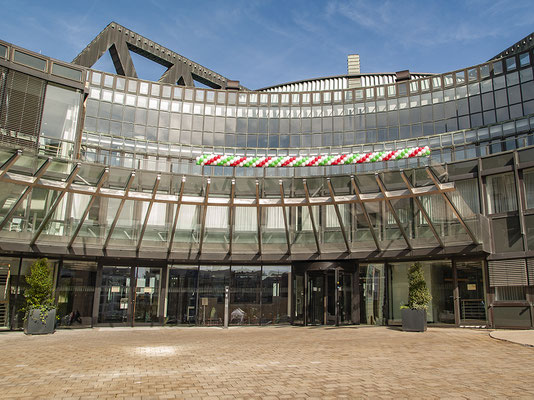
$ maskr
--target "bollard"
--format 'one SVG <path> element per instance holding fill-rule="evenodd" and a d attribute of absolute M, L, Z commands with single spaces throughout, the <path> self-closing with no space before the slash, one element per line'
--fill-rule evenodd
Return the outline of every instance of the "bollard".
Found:
<path fill-rule="evenodd" d="M 227 329 L 229 324 L 229 286 L 225 286 L 225 299 L 224 318 L 224 329 Z"/>

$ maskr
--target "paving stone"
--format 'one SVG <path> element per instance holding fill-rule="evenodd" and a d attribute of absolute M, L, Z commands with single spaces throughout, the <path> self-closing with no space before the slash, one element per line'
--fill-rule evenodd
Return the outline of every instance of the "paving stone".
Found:
<path fill-rule="evenodd" d="M 407 333 L 387 327 L 304 328 L 300 327 L 243 327 L 226 330 L 210 328 L 95 329 L 57 331 L 53 336 L 26 336 L 19 332 L 0 333 L 0 399 L 144 399 L 256 398 L 267 399 L 308 398 L 474 398 L 503 397 L 534 398 L 534 385 L 532 381 L 534 366 L 534 348 L 496 340 L 489 337 L 488 331 L 450 328 L 431 328 L 425 333 Z"/>

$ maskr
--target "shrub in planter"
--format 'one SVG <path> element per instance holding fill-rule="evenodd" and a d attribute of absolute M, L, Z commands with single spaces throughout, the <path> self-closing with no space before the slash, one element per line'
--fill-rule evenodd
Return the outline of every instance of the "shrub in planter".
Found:
<path fill-rule="evenodd" d="M 49 266 L 48 260 L 45 258 L 36 260 L 32 265 L 29 274 L 25 279 L 28 286 L 24 293 L 26 299 L 26 303 L 23 309 L 25 314 L 24 331 L 27 334 L 42 334 L 53 333 L 55 330 L 56 312 L 53 295 L 53 282 Z"/>
<path fill-rule="evenodd" d="M 402 326 L 404 331 L 411 331 L 422 332 L 426 331 L 427 326 L 426 321 L 426 311 L 432 298 L 427 288 L 421 264 L 417 262 L 410 267 L 408 272 L 409 286 L 409 293 L 408 304 L 401 309 L 402 317 Z"/>

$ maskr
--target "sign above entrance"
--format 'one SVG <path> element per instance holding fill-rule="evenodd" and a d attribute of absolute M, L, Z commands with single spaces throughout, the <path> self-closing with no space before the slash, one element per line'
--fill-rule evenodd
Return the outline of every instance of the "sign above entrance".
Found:
<path fill-rule="evenodd" d="M 230 166 L 235 167 L 299 167 L 320 166 L 343 165 L 378 162 L 428 156 L 430 155 L 430 150 L 428 146 L 387 151 L 364 153 L 358 153 L 331 155 L 301 156 L 268 156 L 260 157 L 212 154 L 202 154 L 196 158 L 196 165 Z"/>

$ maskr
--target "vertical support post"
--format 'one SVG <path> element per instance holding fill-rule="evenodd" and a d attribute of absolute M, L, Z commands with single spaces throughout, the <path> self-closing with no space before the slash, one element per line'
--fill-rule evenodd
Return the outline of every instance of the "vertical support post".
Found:
<path fill-rule="evenodd" d="M 233 235 L 234 229 L 235 211 L 234 207 L 235 189 L 235 184 L 236 182 L 234 177 L 231 182 L 231 186 L 230 203 L 229 208 L 230 206 L 229 225 L 229 247 L 228 254 L 232 255 L 233 247 Z"/>
<path fill-rule="evenodd" d="M 457 271 L 456 261 L 454 259 L 452 263 L 453 273 L 453 299 L 454 307 L 455 325 L 458 326 L 460 325 L 460 299 L 458 282 Z"/>
<path fill-rule="evenodd" d="M 361 308 L 360 299 L 359 273 L 359 266 L 357 263 L 356 267 L 356 271 L 351 273 L 352 279 L 352 285 L 351 308 L 351 319 L 353 324 L 361 324 L 360 317 L 360 306 Z"/>
<path fill-rule="evenodd" d="M 308 326 L 308 306 L 309 290 L 310 290 L 308 282 L 308 273 L 309 272 L 305 271 L 304 276 L 304 297 L 303 301 L 304 319 L 303 317 L 304 326 Z"/>
<path fill-rule="evenodd" d="M 224 315 L 224 328 L 227 329 L 228 329 L 229 321 L 229 286 L 225 286 L 225 296 Z"/>
<path fill-rule="evenodd" d="M 260 201 L 259 186 L 259 182 L 260 181 L 256 180 L 256 201 L 257 221 L 257 225 L 258 247 L 258 252 L 261 256 L 262 252 L 262 245 L 261 224 L 261 212 Z"/>
<path fill-rule="evenodd" d="M 102 282 L 103 268 L 102 264 L 98 262 L 97 269 L 95 287 L 93 301 L 92 318 L 92 322 L 91 326 L 94 327 L 98 323 L 98 319 L 100 300 Z"/>
<path fill-rule="evenodd" d="M 335 305 L 335 326 L 339 326 L 340 324 L 340 291 L 342 288 L 340 280 L 340 273 L 339 268 L 335 268 L 334 272 L 335 288 L 335 293 L 334 297 Z"/>

